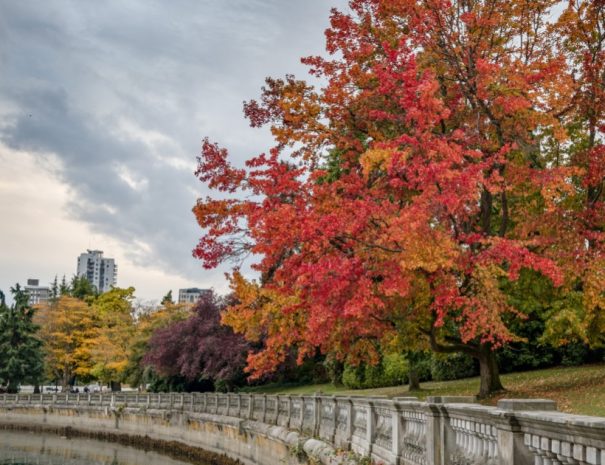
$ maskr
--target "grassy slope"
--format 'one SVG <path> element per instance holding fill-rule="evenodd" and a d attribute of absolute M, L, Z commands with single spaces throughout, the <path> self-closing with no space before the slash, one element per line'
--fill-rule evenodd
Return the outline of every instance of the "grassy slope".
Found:
<path fill-rule="evenodd" d="M 546 398 L 556 400 L 559 410 L 572 413 L 601 416 L 605 416 L 605 364 L 574 367 L 556 368 L 502 375 L 502 380 L 507 391 L 484 401 L 483 403 L 494 405 L 499 398 Z M 295 394 L 311 394 L 319 391 L 326 394 L 351 395 L 372 395 L 403 396 L 410 395 L 406 386 L 402 386 L 362 390 L 348 390 L 343 387 L 335 387 L 330 384 L 290 387 L 270 386 L 255 388 L 252 392 Z M 478 391 L 480 378 L 470 378 L 447 382 L 433 382 L 421 383 L 422 391 L 411 394 L 421 398 L 438 395 L 475 395 Z"/>

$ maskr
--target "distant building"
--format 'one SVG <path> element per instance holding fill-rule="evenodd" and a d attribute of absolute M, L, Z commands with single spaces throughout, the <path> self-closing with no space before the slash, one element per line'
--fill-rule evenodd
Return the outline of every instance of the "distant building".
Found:
<path fill-rule="evenodd" d="M 103 258 L 103 251 L 97 250 L 88 250 L 80 255 L 77 261 L 77 275 L 81 277 L 86 277 L 91 284 L 95 287 L 98 292 L 102 293 L 108 291 L 117 284 L 117 265 L 114 259 L 110 258 Z"/>
<path fill-rule="evenodd" d="M 212 293 L 212 289 L 188 288 L 184 289 L 179 289 L 178 303 L 195 303 L 203 296 Z"/>
<path fill-rule="evenodd" d="M 27 285 L 23 287 L 27 293 L 29 297 L 29 305 L 36 305 L 41 304 L 47 302 L 50 298 L 50 288 L 45 286 L 39 286 L 39 279 L 27 279 Z"/>

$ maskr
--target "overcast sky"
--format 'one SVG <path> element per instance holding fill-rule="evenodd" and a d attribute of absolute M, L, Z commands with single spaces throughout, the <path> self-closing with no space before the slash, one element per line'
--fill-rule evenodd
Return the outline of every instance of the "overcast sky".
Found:
<path fill-rule="evenodd" d="M 207 136 L 225 146 L 240 160 L 263 152 L 271 143 L 266 131 L 250 128 L 242 114 L 242 101 L 257 97 L 266 76 L 305 75 L 307 70 L 298 62 L 301 56 L 322 53 L 330 6 L 345 7 L 345 0 L 107 0 L 100 2 L 85 0 L 0 0 L 0 290 L 7 291 L 14 283 L 37 277 L 45 285 L 56 276 L 75 274 L 77 256 L 89 248 L 100 249 L 119 263 L 118 286 L 134 286 L 140 299 L 157 301 L 170 289 L 193 286 L 226 291 L 224 270 L 205 271 L 190 253 L 201 234 L 191 211 L 196 199 L 207 194 L 193 173 L 202 138 Z"/>

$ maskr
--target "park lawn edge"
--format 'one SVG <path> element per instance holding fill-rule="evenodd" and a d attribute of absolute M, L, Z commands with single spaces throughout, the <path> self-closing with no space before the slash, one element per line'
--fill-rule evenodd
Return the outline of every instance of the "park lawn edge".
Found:
<path fill-rule="evenodd" d="M 495 405 L 500 398 L 545 398 L 555 400 L 560 411 L 584 415 L 605 416 L 605 364 L 591 364 L 581 366 L 552 368 L 503 374 L 502 379 L 505 390 L 481 401 L 485 405 Z M 352 390 L 345 387 L 328 384 L 286 385 L 267 385 L 244 389 L 248 392 L 263 394 L 292 394 L 307 395 L 317 393 L 329 395 L 345 395 L 386 396 L 391 397 L 412 395 L 422 400 L 429 396 L 458 395 L 475 395 L 479 389 L 479 376 L 451 381 L 433 381 L 421 383 L 421 390 L 410 392 L 406 385 L 370 389 Z"/>

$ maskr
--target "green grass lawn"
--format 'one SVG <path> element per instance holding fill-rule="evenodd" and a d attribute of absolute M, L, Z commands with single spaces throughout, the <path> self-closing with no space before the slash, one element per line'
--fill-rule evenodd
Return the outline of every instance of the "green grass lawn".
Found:
<path fill-rule="evenodd" d="M 483 401 L 484 404 L 493 405 L 501 398 L 548 398 L 556 401 L 560 411 L 588 415 L 605 416 L 605 364 L 574 367 L 565 367 L 501 375 L 506 391 Z M 361 390 L 352 390 L 327 384 L 296 386 L 263 386 L 248 390 L 252 392 L 278 394 L 311 394 L 317 392 L 342 395 L 385 395 L 391 397 L 413 395 L 423 399 L 427 396 L 452 395 L 475 395 L 479 389 L 479 377 L 444 382 L 431 382 L 421 383 L 422 391 L 409 393 L 406 386 L 400 386 Z"/>

